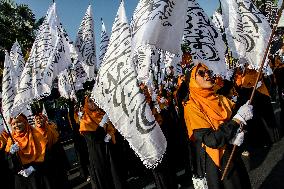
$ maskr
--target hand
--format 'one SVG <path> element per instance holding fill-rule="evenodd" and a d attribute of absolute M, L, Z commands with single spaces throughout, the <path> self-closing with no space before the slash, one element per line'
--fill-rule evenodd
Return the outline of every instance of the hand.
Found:
<path fill-rule="evenodd" d="M 105 139 L 104 137 L 104 141 L 108 143 L 110 141 L 111 137 L 109 134 L 106 134 Z"/>
<path fill-rule="evenodd" d="M 18 143 L 15 143 L 11 145 L 10 149 L 10 153 L 13 154 L 14 154 L 19 151 L 19 147 Z"/>
<path fill-rule="evenodd" d="M 246 125 L 246 121 L 250 120 L 251 118 L 252 120 L 253 114 L 253 106 L 248 104 L 249 102 L 248 100 L 247 103 L 240 107 L 237 113 L 233 118 L 239 120 L 242 124 Z"/>
<path fill-rule="evenodd" d="M 83 116 L 83 112 L 79 111 L 78 114 L 79 120 L 81 120 Z"/>
<path fill-rule="evenodd" d="M 243 143 L 244 139 L 244 131 L 241 131 L 241 132 L 238 130 L 237 134 L 231 139 L 229 143 L 235 145 L 239 146 Z"/>
<path fill-rule="evenodd" d="M 18 172 L 18 174 L 19 174 L 25 177 L 28 177 L 36 170 L 31 166 L 26 169 L 24 169 Z"/>
<path fill-rule="evenodd" d="M 155 101 L 153 102 L 157 101 L 157 96 L 158 96 L 156 92 L 157 91 L 154 91 L 151 96 L 152 97 L 152 101 Z"/>
<path fill-rule="evenodd" d="M 237 102 L 238 96 L 232 96 L 232 101 L 236 103 Z"/>
<path fill-rule="evenodd" d="M 166 102 L 166 98 L 162 97 L 160 97 L 159 100 L 160 103 L 165 103 Z"/>
<path fill-rule="evenodd" d="M 109 118 L 107 114 L 105 113 L 102 119 L 99 124 L 100 127 L 104 127 L 104 126 L 109 120 Z"/>
<path fill-rule="evenodd" d="M 262 82 L 262 81 L 258 81 L 256 88 L 257 90 L 260 86 L 261 88 Z"/>
<path fill-rule="evenodd" d="M 162 112 L 161 111 L 160 107 L 158 103 L 154 103 L 156 104 L 154 105 L 156 110 L 157 110 L 158 113 Z"/>

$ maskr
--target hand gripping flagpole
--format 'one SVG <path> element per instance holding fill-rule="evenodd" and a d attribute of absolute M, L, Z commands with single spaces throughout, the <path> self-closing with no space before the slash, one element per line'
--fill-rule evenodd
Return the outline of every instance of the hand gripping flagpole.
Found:
<path fill-rule="evenodd" d="M 249 104 L 251 104 L 254 96 L 255 94 L 257 84 L 261 76 L 263 67 L 264 67 L 264 62 L 265 64 L 266 59 L 269 49 L 271 43 L 277 28 L 279 22 L 282 14 L 282 12 L 284 8 L 284 1 L 283 1 L 281 6 L 279 10 L 278 10 L 276 22 L 271 33 L 267 46 L 267 47 L 264 54 L 261 64 L 258 70 L 258 73 L 254 86 L 251 96 L 249 100 Z M 225 180 L 224 179 L 228 171 L 228 169 L 232 161 L 233 156 L 235 152 L 237 146 L 235 145 L 234 145 L 231 153 L 225 168 L 221 178 L 221 180 Z M 242 127 L 241 125 L 241 129 L 242 131 Z"/>

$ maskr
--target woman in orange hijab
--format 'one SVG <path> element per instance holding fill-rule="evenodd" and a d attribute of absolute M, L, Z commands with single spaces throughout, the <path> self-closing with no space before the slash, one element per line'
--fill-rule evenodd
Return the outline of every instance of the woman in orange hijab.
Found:
<path fill-rule="evenodd" d="M 123 181 L 118 174 L 114 171 L 118 165 L 113 165 L 110 155 L 109 146 L 107 143 L 116 143 L 115 130 L 113 126 L 109 121 L 107 116 L 105 112 L 96 105 L 92 99 L 87 96 L 85 99 L 83 111 L 83 115 L 80 121 L 80 127 L 79 131 L 84 137 L 86 141 L 88 149 L 89 155 L 90 169 L 89 169 L 92 182 L 93 188 L 100 189 L 105 189 L 128 188 L 124 185 Z"/>
<path fill-rule="evenodd" d="M 49 122 L 48 121 L 47 117 L 41 113 L 35 115 L 35 127 L 42 135 L 47 141 L 47 146 L 49 150 L 54 144 L 58 142 L 59 136 L 59 134 L 57 130 L 57 125 L 56 127 L 55 123 Z"/>
<path fill-rule="evenodd" d="M 47 145 L 47 141 L 37 130 L 30 126 L 25 115 L 21 114 L 17 117 L 12 119 L 11 126 L 13 131 L 12 136 L 15 142 L 13 145 L 11 138 L 8 138 L 6 148 L 8 159 L 11 167 L 15 173 L 15 189 L 41 189 L 50 188 L 50 183 L 41 172 L 43 170 Z"/>
<path fill-rule="evenodd" d="M 47 142 L 47 146 L 45 160 L 45 168 L 43 173 L 48 179 L 48 180 L 52 181 L 52 188 L 56 189 L 57 188 L 67 188 L 65 189 L 71 188 L 69 185 L 67 174 L 68 163 L 68 160 L 62 145 L 59 141 L 59 133 L 58 133 L 56 124 L 52 122 L 48 121 L 48 120 L 47 116 L 41 113 L 36 113 L 35 118 L 35 129 L 39 132 L 40 132 L 42 136 Z"/>
<path fill-rule="evenodd" d="M 195 167 L 194 174 L 200 176 L 205 176 L 207 180 L 208 188 L 213 189 L 227 188 L 234 189 L 250 188 L 250 184 L 247 173 L 240 159 L 236 157 L 224 181 L 221 181 L 221 175 L 233 144 L 240 146 L 244 137 L 244 132 L 238 132 L 239 126 L 241 124 L 245 124 L 247 120 L 252 119 L 252 106 L 246 104 L 241 107 L 233 119 L 231 118 L 234 105 L 234 103 L 225 97 L 217 94 L 214 89 L 215 82 L 212 76 L 212 72 L 203 64 L 199 64 L 192 69 L 189 87 L 190 95 L 189 101 L 184 105 L 184 116 L 189 138 L 194 146 L 192 154 L 194 157 L 193 167 Z"/>

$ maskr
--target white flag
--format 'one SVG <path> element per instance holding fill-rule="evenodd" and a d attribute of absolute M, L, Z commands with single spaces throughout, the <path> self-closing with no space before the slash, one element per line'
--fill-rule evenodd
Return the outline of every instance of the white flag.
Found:
<path fill-rule="evenodd" d="M 224 32 L 224 25 L 222 15 L 216 11 L 215 11 L 212 17 L 213 17 L 212 20 L 212 22 L 218 30 L 222 33 Z"/>
<path fill-rule="evenodd" d="M 52 61 L 48 62 L 47 66 L 46 66 L 44 75 L 46 76 L 44 81 L 48 86 L 52 86 L 52 84 L 54 80 L 60 73 L 66 69 L 67 69 L 72 66 L 71 55 L 70 44 L 70 40 L 66 32 L 62 26 L 62 24 L 57 25 L 57 37 L 55 46 L 54 53 Z"/>
<path fill-rule="evenodd" d="M 102 24 L 101 34 L 100 49 L 99 58 L 97 66 L 98 70 L 99 68 L 101 63 L 102 63 L 105 53 L 106 53 L 109 42 L 109 37 L 106 30 L 103 20 L 101 18 Z"/>
<path fill-rule="evenodd" d="M 145 96 L 139 88 L 136 74 L 131 59 L 131 38 L 129 25 L 125 13 L 123 0 L 122 0 L 113 25 L 108 49 L 103 62 L 100 68 L 96 82 L 92 94 L 92 96 L 100 107 L 105 110 L 115 127 L 124 137 L 129 143 L 131 147 L 140 158 L 146 167 L 150 168 L 158 165 L 162 158 L 166 150 L 167 142 L 160 128 L 153 115 L 149 106 L 146 102 Z"/>
<path fill-rule="evenodd" d="M 96 64 L 96 56 L 95 41 L 94 26 L 94 22 L 91 5 L 89 5 L 80 26 L 75 43 L 75 48 L 77 52 L 78 56 L 78 60 L 83 66 L 86 72 L 89 79 L 89 80 L 93 80 L 95 76 Z"/>
<path fill-rule="evenodd" d="M 180 46 L 183 33 L 183 30 L 185 23 L 187 0 L 166 0 L 168 1 L 154 0 L 151 1 L 147 0 L 140 0 L 136 8 L 132 19 L 131 26 L 133 41 L 133 48 L 142 45 L 153 45 L 157 48 L 165 50 L 175 54 L 179 53 Z"/>
<path fill-rule="evenodd" d="M 70 71 L 66 70 L 65 70 L 59 74 L 58 77 L 58 90 L 61 96 L 67 99 L 71 98 L 70 97 L 70 95 L 73 89 L 72 90 L 72 86 L 74 86 L 73 82 L 72 84 L 70 80 L 70 76 L 68 72 Z"/>
<path fill-rule="evenodd" d="M 20 83 L 16 94 L 12 111 L 13 116 L 17 115 L 25 109 L 27 105 L 31 103 L 35 99 L 40 99 L 47 96 L 51 93 L 51 88 L 52 82 L 57 75 L 62 71 L 67 68 L 70 63 L 71 63 L 70 52 L 65 34 L 56 14 L 56 8 L 55 3 L 49 8 L 46 17 L 43 23 L 40 27 L 36 38 L 31 51 L 30 56 L 21 75 Z"/>
<path fill-rule="evenodd" d="M 71 74 L 70 72 L 70 78 L 74 85 L 75 91 L 77 91 L 81 89 L 83 89 L 83 82 L 84 84 L 87 80 L 87 75 L 84 69 L 83 70 L 83 66 L 78 62 L 73 65 L 73 69 L 70 70 Z"/>
<path fill-rule="evenodd" d="M 77 91 L 81 89 L 83 89 L 83 83 L 85 83 L 86 82 L 88 78 L 87 79 L 87 74 L 84 69 L 82 64 L 78 61 L 78 56 L 73 44 L 70 43 L 71 56 L 73 59 L 73 61 L 70 72 L 69 72 L 71 80 L 71 82 L 72 80 L 74 85 L 75 91 Z"/>
<path fill-rule="evenodd" d="M 154 75 L 157 71 L 158 67 L 166 68 L 166 65 L 177 65 L 173 63 L 169 63 L 168 58 L 166 63 L 162 61 L 156 56 L 165 57 L 171 57 L 171 61 L 180 52 L 184 25 L 185 25 L 185 21 L 187 4 L 187 0 L 171 0 L 165 1 L 155 0 L 151 1 L 145 0 L 140 0 L 134 12 L 131 24 L 132 38 L 132 54 L 139 81 L 146 83 L 152 82 L 150 78 L 155 78 L 160 81 L 163 80 L 164 70 L 159 70 L 159 75 Z M 151 73 L 154 73 L 153 77 L 151 77 Z M 156 60 L 160 62 L 155 62 Z"/>
<path fill-rule="evenodd" d="M 223 16 L 225 31 L 229 47 L 233 53 L 233 56 L 240 59 L 240 63 L 247 62 L 250 66 L 250 68 L 257 69 L 260 67 L 269 39 L 271 33 L 271 29 L 268 22 L 265 17 L 256 7 L 250 0 L 221 0 Z"/>
<path fill-rule="evenodd" d="M 19 79 L 15 77 L 17 72 L 15 72 L 15 66 L 10 58 L 8 53 L 6 52 L 5 58 L 3 75 L 2 84 L 2 102 L 3 114 L 5 118 L 7 125 L 9 122 L 10 117 L 13 117 L 11 113 L 14 102 L 15 97 L 17 90 L 17 85 L 16 83 Z M 19 111 L 19 114 L 22 113 L 27 116 L 28 120 L 28 121 L 31 125 L 34 123 L 33 116 L 29 103 L 28 105 L 22 107 L 21 111 Z M 9 53 L 13 55 L 15 59 L 13 60 L 22 60 L 19 56 L 16 51 L 14 51 Z M 11 132 L 11 130 L 10 125 L 8 125 L 9 128 Z"/>
<path fill-rule="evenodd" d="M 17 40 L 13 45 L 10 52 L 11 61 L 12 61 L 14 69 L 14 76 L 16 88 L 17 89 L 19 84 L 19 80 L 24 68 L 25 64 L 25 63 L 21 49 L 20 45 L 19 44 Z"/>
<path fill-rule="evenodd" d="M 2 104 L 3 114 L 6 121 L 8 124 L 8 121 L 11 116 L 10 112 L 12 108 L 16 90 L 14 80 L 15 76 L 13 76 L 12 69 L 13 69 L 13 65 L 9 55 L 7 51 L 5 51 L 5 58 L 3 74 L 2 85 Z"/>
<path fill-rule="evenodd" d="M 201 62 L 205 64 L 216 74 L 225 77 L 227 71 L 225 61 L 225 52 L 226 48 L 225 44 L 222 39 L 222 37 L 219 31 L 213 24 L 209 18 L 203 10 L 195 0 L 189 0 L 188 3 L 187 19 L 186 24 L 184 31 L 184 42 L 189 45 L 190 49 L 190 53 L 195 64 Z"/>

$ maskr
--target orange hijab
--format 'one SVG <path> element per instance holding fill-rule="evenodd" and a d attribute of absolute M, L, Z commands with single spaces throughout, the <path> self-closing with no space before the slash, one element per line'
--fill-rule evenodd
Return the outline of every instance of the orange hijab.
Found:
<path fill-rule="evenodd" d="M 99 124 L 103 117 L 105 113 L 101 109 L 97 108 L 99 109 L 95 111 L 91 111 L 88 107 L 88 103 L 89 97 L 86 97 L 85 100 L 84 108 L 83 110 L 83 114 L 82 118 L 80 122 L 80 127 L 79 131 L 81 132 L 92 131 L 96 131 L 99 125 Z"/>
<path fill-rule="evenodd" d="M 211 128 L 214 130 L 218 130 L 220 125 L 230 119 L 232 114 L 232 110 L 234 103 L 225 97 L 220 95 L 216 94 L 213 88 L 207 89 L 202 88 L 197 84 L 196 79 L 196 73 L 199 67 L 201 66 L 208 69 L 204 64 L 199 64 L 193 68 L 191 75 L 189 87 L 190 93 L 190 99 L 186 104 L 184 108 L 184 116 L 188 132 L 189 138 L 193 139 L 192 135 L 193 135 L 194 130 L 204 128 Z M 205 146 L 206 151 L 214 162 L 219 168 L 220 165 L 220 161 L 224 152 L 224 148 L 215 149 Z"/>
<path fill-rule="evenodd" d="M 45 125 L 40 127 L 39 128 L 36 124 L 36 130 L 40 132 L 42 135 L 47 141 L 48 150 L 49 149 L 50 149 L 54 143 L 55 144 L 58 141 L 59 137 L 59 133 L 57 131 L 57 127 L 55 123 L 49 122 L 48 121 L 46 116 L 42 114 L 41 114 L 37 116 L 41 116 L 44 121 Z"/>
<path fill-rule="evenodd" d="M 5 146 L 9 137 L 8 133 L 5 131 L 0 135 L 0 151 L 2 148 L 3 150 Z"/>
<path fill-rule="evenodd" d="M 39 132 L 34 128 L 30 126 L 25 116 L 21 114 L 16 118 L 22 121 L 26 126 L 26 130 L 20 133 L 12 132 L 12 136 L 14 139 L 18 144 L 20 149 L 18 153 L 21 160 L 24 165 L 27 164 L 34 162 L 43 162 L 44 160 L 47 142 L 47 140 L 42 136 L 40 132 Z M 9 152 L 12 142 L 10 138 L 7 140 L 6 152 Z"/>

